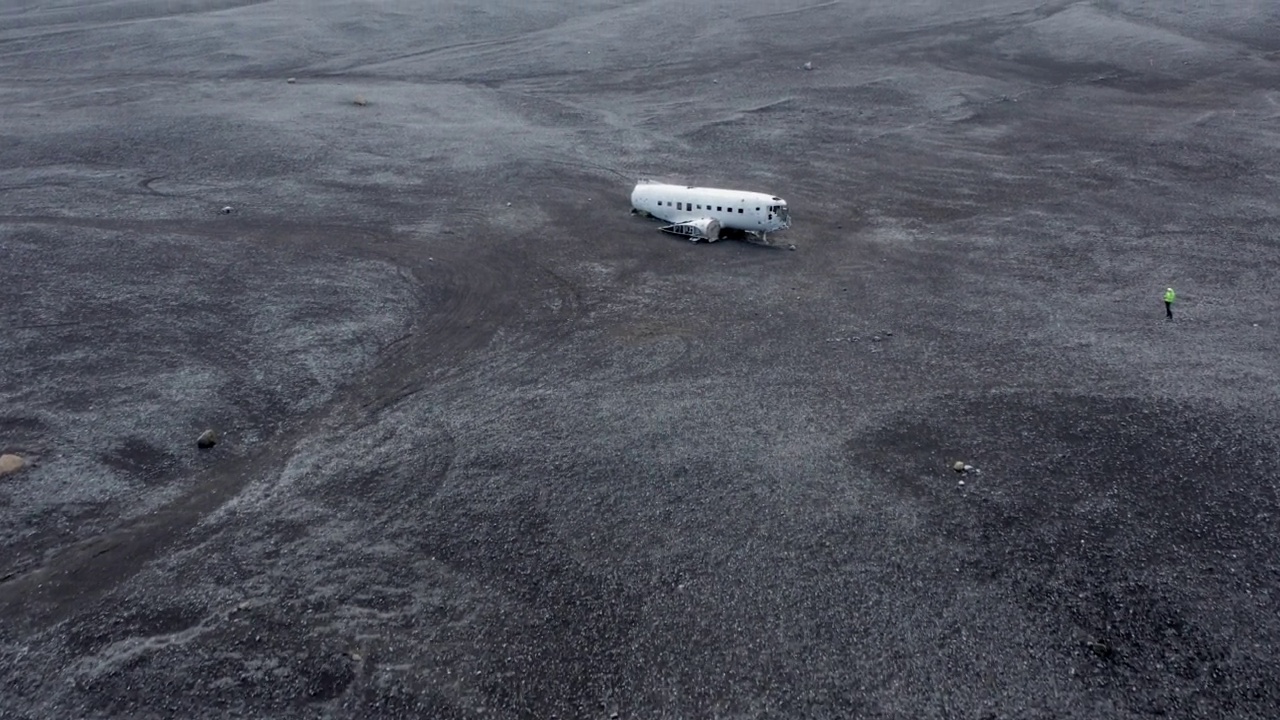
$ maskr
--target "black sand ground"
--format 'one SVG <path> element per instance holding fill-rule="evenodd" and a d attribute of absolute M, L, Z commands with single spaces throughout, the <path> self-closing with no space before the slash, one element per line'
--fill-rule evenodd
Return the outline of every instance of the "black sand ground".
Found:
<path fill-rule="evenodd" d="M 110 0 L 81 7 L 0 1 L 0 446 L 38 464 L 0 480 L 0 717 L 870 718 L 1280 718 L 1280 540 L 1277 321 L 1280 5 L 1240 0 L 781 2 L 275 2 Z M 734 242 L 692 246 L 627 213 L 636 177 L 769 191 L 790 200 L 795 252 Z M 1160 298 L 1167 284 L 1179 289 L 1176 321 L 1165 323 Z M 220 446 L 200 453 L 193 440 L 207 426 L 225 433 Z M 961 478 L 947 468 L 959 458 L 982 470 Z"/>

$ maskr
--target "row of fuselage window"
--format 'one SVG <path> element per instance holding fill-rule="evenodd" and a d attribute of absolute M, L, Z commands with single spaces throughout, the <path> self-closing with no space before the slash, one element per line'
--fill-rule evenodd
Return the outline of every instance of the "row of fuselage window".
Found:
<path fill-rule="evenodd" d="M 694 203 L 676 202 L 674 206 L 678 210 L 694 210 Z M 723 206 L 716 206 L 715 211 L 724 213 Z M 673 205 L 671 201 L 665 201 L 665 206 L 670 207 Z M 744 213 L 744 208 L 738 208 L 737 211 L 740 214 Z M 704 207 L 699 203 L 696 208 L 701 211 Z M 731 213 L 734 212 L 734 208 L 730 207 L 727 211 Z M 658 201 L 659 206 L 664 205 L 664 201 Z M 711 206 L 707 205 L 706 210 L 711 211 Z M 761 209 L 757 207 L 756 209 L 757 213 Z"/>

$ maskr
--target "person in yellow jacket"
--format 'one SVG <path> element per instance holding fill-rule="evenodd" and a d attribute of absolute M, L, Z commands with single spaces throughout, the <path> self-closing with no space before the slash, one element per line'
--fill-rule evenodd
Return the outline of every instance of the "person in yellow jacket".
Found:
<path fill-rule="evenodd" d="M 1176 299 L 1176 295 L 1173 288 L 1170 287 L 1166 289 L 1164 296 L 1164 302 L 1166 309 L 1166 320 L 1173 320 L 1172 306 Z"/>

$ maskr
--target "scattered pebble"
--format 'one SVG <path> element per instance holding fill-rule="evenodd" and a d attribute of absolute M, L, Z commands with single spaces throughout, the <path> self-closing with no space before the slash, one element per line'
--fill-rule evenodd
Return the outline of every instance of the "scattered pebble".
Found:
<path fill-rule="evenodd" d="M 26 460 L 19 455 L 6 453 L 0 456 L 0 476 L 16 472 L 26 466 Z"/>
<path fill-rule="evenodd" d="M 788 245 L 788 250 L 792 251 L 796 251 L 796 247 L 793 243 Z"/>
<path fill-rule="evenodd" d="M 367 106 L 367 100 L 361 95 L 357 95 L 353 102 L 358 106 Z"/>
<path fill-rule="evenodd" d="M 812 70 L 813 66 L 811 62 L 805 62 L 802 67 L 805 70 Z"/>
<path fill-rule="evenodd" d="M 295 84 L 296 82 L 296 78 L 292 77 L 289 78 L 285 81 L 289 84 Z"/>
<path fill-rule="evenodd" d="M 963 486 L 965 485 L 965 481 L 963 480 L 959 480 L 958 485 L 962 487 Z"/>
<path fill-rule="evenodd" d="M 230 214 L 233 212 L 233 208 L 230 206 L 225 206 L 219 211 L 223 214 Z"/>
<path fill-rule="evenodd" d="M 201 449 L 208 449 L 214 447 L 219 441 L 219 437 L 217 432 L 211 429 L 210 429 L 203 432 L 197 439 L 197 447 Z"/>
<path fill-rule="evenodd" d="M 963 461 L 957 461 L 952 464 L 952 469 L 957 472 L 964 472 L 966 465 Z"/>

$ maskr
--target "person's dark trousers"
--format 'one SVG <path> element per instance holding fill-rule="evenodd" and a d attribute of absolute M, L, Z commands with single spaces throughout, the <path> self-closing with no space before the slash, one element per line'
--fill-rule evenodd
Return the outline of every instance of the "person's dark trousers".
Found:
<path fill-rule="evenodd" d="M 1165 301 L 1166 311 L 1166 315 L 1167 319 L 1173 319 L 1172 308 L 1172 303 Z"/>

